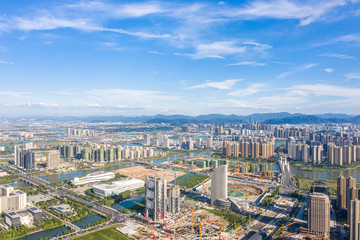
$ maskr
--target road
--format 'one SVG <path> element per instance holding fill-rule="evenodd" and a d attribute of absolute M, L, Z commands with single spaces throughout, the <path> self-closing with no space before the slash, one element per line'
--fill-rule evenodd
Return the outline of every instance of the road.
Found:
<path fill-rule="evenodd" d="M 50 183 L 40 178 L 30 176 L 24 173 L 20 173 L 2 164 L 0 164 L 0 168 L 9 171 L 18 176 L 19 176 L 19 178 L 32 183 L 36 185 L 41 185 L 46 189 L 48 189 L 51 194 L 55 194 L 59 196 L 65 196 L 76 200 L 90 206 L 97 211 L 102 213 L 106 215 L 110 214 L 112 215 L 112 219 L 117 222 L 123 222 L 129 219 L 135 214 L 125 214 L 118 212 L 118 210 L 103 205 L 99 205 L 93 202 L 89 202 L 85 199 L 81 198 L 75 193 L 65 188 L 52 186 Z"/>
<path fill-rule="evenodd" d="M 282 178 L 283 186 L 281 190 L 281 193 L 286 195 L 290 195 L 291 192 L 295 190 L 292 173 L 291 172 L 290 166 L 288 162 L 285 157 L 281 156 L 280 155 L 279 163 L 282 175 Z"/>

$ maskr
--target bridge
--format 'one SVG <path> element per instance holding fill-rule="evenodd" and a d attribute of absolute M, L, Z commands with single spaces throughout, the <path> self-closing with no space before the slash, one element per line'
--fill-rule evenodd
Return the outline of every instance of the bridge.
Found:
<path fill-rule="evenodd" d="M 60 220 L 64 225 L 65 226 L 71 228 L 71 229 L 76 231 L 76 232 L 81 230 L 81 228 L 77 226 L 76 225 L 61 219 L 61 218 L 58 217 L 51 213 L 47 211 L 43 211 L 47 214 L 51 216 Z"/>

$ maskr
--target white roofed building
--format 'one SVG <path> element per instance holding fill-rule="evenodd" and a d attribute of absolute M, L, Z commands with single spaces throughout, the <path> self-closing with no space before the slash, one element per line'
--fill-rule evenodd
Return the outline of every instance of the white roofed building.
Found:
<path fill-rule="evenodd" d="M 99 195 L 106 197 L 116 195 L 129 190 L 131 191 L 139 188 L 144 187 L 145 183 L 143 180 L 135 179 L 136 178 L 132 178 L 123 180 L 117 181 L 115 181 L 109 184 L 105 184 L 95 185 L 93 188 L 93 192 Z"/>

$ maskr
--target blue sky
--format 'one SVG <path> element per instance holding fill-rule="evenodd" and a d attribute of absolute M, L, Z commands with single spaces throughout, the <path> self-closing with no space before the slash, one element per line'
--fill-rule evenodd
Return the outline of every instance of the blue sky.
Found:
<path fill-rule="evenodd" d="M 360 114 L 360 2 L 356 0 L 336 0 L 298 1 L 284 0 L 266 1 L 262 0 L 246 1 L 42 1 L 16 1 L 0 0 L 0 116 L 53 115 L 128 115 L 179 114 L 195 115 L 212 113 L 235 114 L 241 115 L 266 112 L 337 113 Z"/>

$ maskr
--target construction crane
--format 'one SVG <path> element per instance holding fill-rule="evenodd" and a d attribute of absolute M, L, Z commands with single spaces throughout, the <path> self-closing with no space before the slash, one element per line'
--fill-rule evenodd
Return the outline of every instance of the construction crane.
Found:
<path fill-rule="evenodd" d="M 286 225 L 284 224 L 279 228 L 281 231 L 280 238 L 281 236 L 282 235 L 285 228 L 299 221 L 298 219 L 297 221 L 295 221 L 291 223 Z"/>
<path fill-rule="evenodd" d="M 199 217 L 199 237 L 201 238 L 202 237 L 201 226 L 201 220 Z"/>
<path fill-rule="evenodd" d="M 167 226 L 165 222 L 164 217 L 160 210 L 159 211 L 160 214 L 164 225 L 170 239 L 171 240 L 172 240 L 172 238 Z"/>
<path fill-rule="evenodd" d="M 194 220 L 193 209 L 191 212 L 191 226 L 194 227 Z"/>
<path fill-rule="evenodd" d="M 336 184 L 332 185 L 323 185 L 314 183 L 310 185 L 307 186 L 314 188 L 313 189 L 312 193 L 313 192 L 315 192 L 315 188 L 316 186 L 319 187 L 323 187 L 334 186 L 338 186 Z"/>
<path fill-rule="evenodd" d="M 178 154 L 174 155 L 175 159 L 174 160 L 175 164 L 177 164 L 176 157 L 182 154 Z"/>
<path fill-rule="evenodd" d="M 147 221 L 149 228 L 150 228 L 154 239 L 157 239 L 155 235 L 151 225 L 148 217 L 146 213 L 144 211 L 144 215 Z"/>

